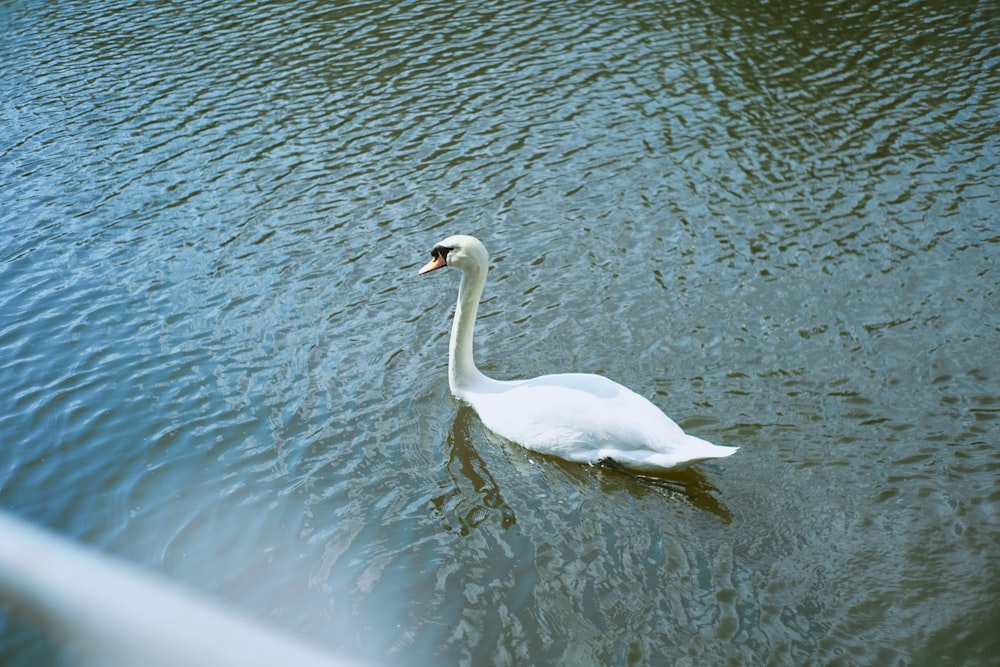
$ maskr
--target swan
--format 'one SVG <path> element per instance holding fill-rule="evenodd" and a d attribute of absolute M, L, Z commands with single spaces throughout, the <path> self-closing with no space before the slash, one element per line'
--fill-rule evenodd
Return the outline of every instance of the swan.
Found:
<path fill-rule="evenodd" d="M 462 275 L 449 344 L 448 380 L 452 394 L 475 409 L 485 427 L 504 438 L 534 451 L 571 461 L 590 464 L 607 464 L 639 472 L 658 472 L 681 469 L 699 461 L 731 456 L 738 448 L 715 445 L 685 433 L 679 426 L 648 400 L 625 387 L 600 375 L 580 373 L 551 374 L 523 380 L 501 381 L 489 378 L 476 367 L 473 354 L 473 338 L 476 315 L 487 276 L 489 258 L 485 246 L 475 237 L 455 234 L 433 246 L 430 261 L 417 272 L 422 275 L 447 266 L 461 269 Z"/>

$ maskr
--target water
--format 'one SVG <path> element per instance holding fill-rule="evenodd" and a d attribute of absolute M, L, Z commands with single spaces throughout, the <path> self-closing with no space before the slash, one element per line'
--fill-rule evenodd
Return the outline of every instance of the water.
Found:
<path fill-rule="evenodd" d="M 38 524 L 196 588 L 285 633 L 378 664 L 718 664 L 997 664 L 1000 612 L 1000 347 L 998 126 L 1000 17 L 993 3 L 466 2 L 330 3 L 80 2 L 0 4 L 4 73 L 0 106 L 0 245 L 0 506 Z M 615 474 L 539 457 L 497 439 L 447 394 L 446 347 L 457 275 L 415 276 L 435 241 L 456 232 L 477 234 L 492 252 L 493 264 L 477 331 L 479 365 L 499 378 L 572 370 L 604 373 L 652 398 L 691 433 L 742 449 L 735 457 L 675 476 L 691 488 L 690 500 L 667 497 Z M 20 618 L 2 617 L 0 660 L 5 665 L 73 664 L 73 653 Z"/>

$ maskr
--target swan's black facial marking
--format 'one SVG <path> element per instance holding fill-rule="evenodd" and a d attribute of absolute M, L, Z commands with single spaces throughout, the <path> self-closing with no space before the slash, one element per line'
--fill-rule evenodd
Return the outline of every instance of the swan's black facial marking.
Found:
<path fill-rule="evenodd" d="M 452 248 L 440 245 L 435 245 L 431 252 L 433 260 L 443 260 L 446 265 L 447 263 L 447 258 L 449 253 L 451 252 Z"/>

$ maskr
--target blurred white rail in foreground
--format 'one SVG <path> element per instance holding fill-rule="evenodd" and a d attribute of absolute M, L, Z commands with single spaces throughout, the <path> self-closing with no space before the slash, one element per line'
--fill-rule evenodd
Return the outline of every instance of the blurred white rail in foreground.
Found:
<path fill-rule="evenodd" d="M 0 609 L 34 623 L 59 640 L 78 644 L 88 657 L 119 667 L 273 667 L 280 665 L 303 667 L 349 667 L 356 664 L 299 644 L 255 623 L 241 619 L 207 599 L 130 565 L 46 532 L 0 512 Z"/>

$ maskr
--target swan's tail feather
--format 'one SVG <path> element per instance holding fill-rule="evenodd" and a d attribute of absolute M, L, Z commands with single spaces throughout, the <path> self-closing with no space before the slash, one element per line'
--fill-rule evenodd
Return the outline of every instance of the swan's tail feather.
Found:
<path fill-rule="evenodd" d="M 724 458 L 730 456 L 736 452 L 739 448 L 726 446 L 715 445 L 704 440 L 690 435 L 686 435 L 686 441 L 683 450 L 685 455 L 685 459 L 689 459 L 688 463 L 691 464 L 710 459 Z"/>
<path fill-rule="evenodd" d="M 598 459 L 612 459 L 623 467 L 636 471 L 661 472 L 671 470 L 682 470 L 689 466 L 703 461 L 728 457 L 735 453 L 740 448 L 715 445 L 699 438 L 685 434 L 679 445 L 675 443 L 666 451 L 653 452 L 648 450 L 642 451 L 624 451 L 610 448 L 600 450 Z"/>

